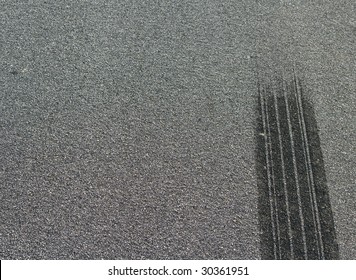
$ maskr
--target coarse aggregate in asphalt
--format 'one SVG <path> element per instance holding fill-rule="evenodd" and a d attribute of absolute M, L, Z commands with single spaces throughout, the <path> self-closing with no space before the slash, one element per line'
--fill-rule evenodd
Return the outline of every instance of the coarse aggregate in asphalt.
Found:
<path fill-rule="evenodd" d="M 356 259 L 356 174 L 355 143 L 356 135 L 355 2 L 351 0 L 327 1 L 250 1 L 214 0 L 156 1 L 6 1 L 0 1 L 0 253 L 0 259 L 261 259 L 261 253 L 255 152 L 256 102 L 258 94 L 258 81 L 266 84 L 282 74 L 288 80 L 295 69 L 305 86 L 314 108 L 340 256 L 344 259 Z"/>

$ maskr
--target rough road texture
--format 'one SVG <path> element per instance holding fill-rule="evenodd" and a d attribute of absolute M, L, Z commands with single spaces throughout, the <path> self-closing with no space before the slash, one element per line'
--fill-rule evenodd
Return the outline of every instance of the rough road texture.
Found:
<path fill-rule="evenodd" d="M 161 1 L 33 1 L 0 1 L 0 222 L 0 259 L 67 259 L 142 259 L 198 259 L 261 259 L 258 211 L 258 194 L 255 158 L 256 99 L 258 94 L 258 81 L 267 84 L 280 73 L 291 76 L 291 69 L 296 69 L 308 90 L 308 98 L 314 107 L 337 238 L 341 258 L 356 258 L 355 180 L 355 120 L 355 1 L 215 1 L 211 0 Z"/>

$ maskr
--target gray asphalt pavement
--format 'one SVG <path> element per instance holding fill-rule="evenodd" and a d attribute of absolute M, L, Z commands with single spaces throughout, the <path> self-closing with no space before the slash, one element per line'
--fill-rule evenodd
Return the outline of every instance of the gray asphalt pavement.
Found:
<path fill-rule="evenodd" d="M 355 4 L 352 0 L 334 1 L 215 1 L 211 0 L 161 1 L 0 1 L 0 222 L 0 259 L 261 259 L 258 213 L 258 194 L 255 163 L 255 135 L 258 82 L 268 83 L 282 73 L 286 77 L 291 76 L 293 67 L 303 81 L 315 109 L 340 254 L 342 259 L 356 259 L 356 177 L 355 166 L 356 113 L 355 39 L 356 33 Z"/>

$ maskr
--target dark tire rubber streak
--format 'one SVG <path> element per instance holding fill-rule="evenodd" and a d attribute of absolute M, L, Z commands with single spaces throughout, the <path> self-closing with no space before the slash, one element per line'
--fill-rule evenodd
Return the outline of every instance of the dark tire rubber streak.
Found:
<path fill-rule="evenodd" d="M 292 81 L 286 82 L 281 79 L 269 85 L 258 85 L 258 118 L 256 132 L 256 165 L 258 178 L 259 200 L 259 218 L 261 233 L 261 250 L 263 259 L 339 259 L 339 254 L 331 207 L 328 192 L 319 136 L 313 108 L 310 102 L 304 97 L 303 88 L 298 78 L 294 77 Z"/>

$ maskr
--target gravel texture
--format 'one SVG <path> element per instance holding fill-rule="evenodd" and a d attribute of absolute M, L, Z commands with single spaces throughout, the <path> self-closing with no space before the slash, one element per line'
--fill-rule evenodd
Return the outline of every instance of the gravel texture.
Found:
<path fill-rule="evenodd" d="M 279 73 L 289 76 L 293 67 L 310 90 L 316 114 L 341 258 L 356 259 L 356 174 L 355 170 L 356 108 L 355 46 L 356 24 L 355 1 L 235 1 L 229 0 L 141 1 L 0 1 L 0 222 L 0 259 L 261 259 L 258 217 L 258 196 L 255 165 L 255 134 L 257 80 L 267 81 Z"/>

